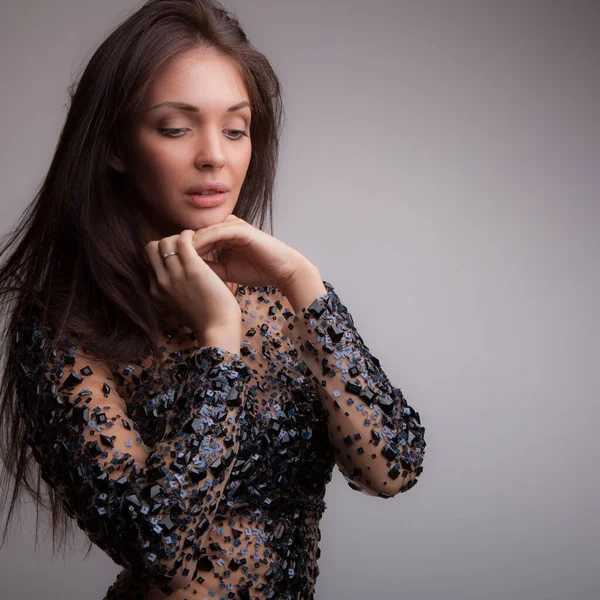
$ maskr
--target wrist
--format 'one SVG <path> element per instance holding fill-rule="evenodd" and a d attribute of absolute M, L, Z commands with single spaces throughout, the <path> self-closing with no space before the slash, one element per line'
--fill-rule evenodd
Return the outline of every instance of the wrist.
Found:
<path fill-rule="evenodd" d="M 328 292 L 324 285 L 320 272 L 316 266 L 306 260 L 297 270 L 292 278 L 284 285 L 280 289 L 289 301 L 293 309 L 296 314 L 302 310 L 308 308 L 317 297 Z"/>
<path fill-rule="evenodd" d="M 239 354 L 241 347 L 241 323 L 240 326 L 234 326 L 221 329 L 204 331 L 196 335 L 199 348 L 214 347 L 221 348 L 231 353 Z"/>

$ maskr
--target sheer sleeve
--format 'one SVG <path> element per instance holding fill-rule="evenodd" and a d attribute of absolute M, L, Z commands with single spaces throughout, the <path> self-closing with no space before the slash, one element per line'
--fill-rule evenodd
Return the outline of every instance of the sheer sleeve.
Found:
<path fill-rule="evenodd" d="M 126 404 L 115 390 L 110 371 L 104 364 L 85 356 L 77 346 L 68 340 L 52 343 L 35 322 L 23 324 L 16 334 L 16 362 L 20 369 L 19 409 L 27 424 L 29 445 L 41 467 L 42 477 L 60 494 L 65 508 L 90 538 L 118 564 L 135 570 L 141 578 L 158 586 L 166 592 L 183 587 L 196 578 L 205 567 L 208 530 L 231 472 L 239 443 L 239 417 L 243 417 L 246 389 L 251 374 L 239 355 L 217 347 L 197 348 L 189 359 L 189 367 L 175 397 L 172 411 L 178 417 L 169 419 L 164 435 L 151 447 L 146 446 L 139 435 L 137 422 L 128 419 Z"/>
<path fill-rule="evenodd" d="M 422 463 L 425 452 L 425 428 L 421 425 L 419 414 L 408 405 L 400 389 L 393 386 L 376 357 L 372 355 L 356 328 L 352 317 L 329 282 L 323 281 L 327 293 L 318 296 L 308 308 L 303 308 L 287 320 L 293 327 L 292 337 L 300 348 L 303 360 L 313 375 L 313 383 L 327 410 L 329 435 L 336 452 L 336 463 L 352 489 L 368 494 L 387 498 L 408 490 L 416 484 L 418 475 L 422 472 Z"/>

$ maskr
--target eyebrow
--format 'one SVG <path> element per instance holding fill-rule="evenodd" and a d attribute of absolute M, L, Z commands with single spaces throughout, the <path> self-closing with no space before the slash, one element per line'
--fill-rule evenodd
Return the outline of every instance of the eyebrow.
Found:
<path fill-rule="evenodd" d="M 199 107 L 178 101 L 166 101 L 155 105 L 149 109 L 149 112 L 159 107 L 166 106 L 190 112 L 199 112 Z M 246 107 L 250 108 L 250 105 L 248 101 L 243 101 L 228 108 L 226 112 L 234 112 Z"/>

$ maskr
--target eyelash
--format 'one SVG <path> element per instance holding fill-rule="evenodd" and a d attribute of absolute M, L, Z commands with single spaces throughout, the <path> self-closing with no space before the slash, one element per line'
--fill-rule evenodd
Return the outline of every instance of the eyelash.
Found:
<path fill-rule="evenodd" d="M 158 128 L 157 130 L 161 136 L 173 139 L 184 137 L 181 135 L 170 135 L 168 133 L 185 131 L 185 129 L 179 128 Z M 240 140 L 244 136 L 249 137 L 247 132 L 242 130 L 228 130 L 228 131 L 237 133 L 242 134 L 238 137 L 234 138 L 229 138 L 235 141 Z"/>

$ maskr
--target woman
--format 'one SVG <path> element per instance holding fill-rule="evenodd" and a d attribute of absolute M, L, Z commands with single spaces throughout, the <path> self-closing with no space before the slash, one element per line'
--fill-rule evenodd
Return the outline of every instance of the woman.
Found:
<path fill-rule="evenodd" d="M 261 230 L 271 207 L 281 113 L 280 85 L 266 58 L 254 49 L 233 17 L 212 0 L 151 0 L 119 26 L 97 50 L 78 83 L 49 173 L 22 226 L 9 238 L 1 254 L 12 249 L 0 273 L 5 304 L 13 291 L 7 334 L 2 412 L 4 476 L 15 480 L 11 513 L 21 484 L 41 504 L 42 497 L 29 480 L 29 466 L 38 465 L 52 503 L 54 529 L 71 517 L 94 543 L 124 569 L 106 593 L 105 599 L 212 598 L 314 598 L 324 492 L 336 463 L 352 489 L 387 499 L 414 486 L 422 469 L 425 441 L 419 418 L 367 348 L 332 286 L 301 253 Z"/>

